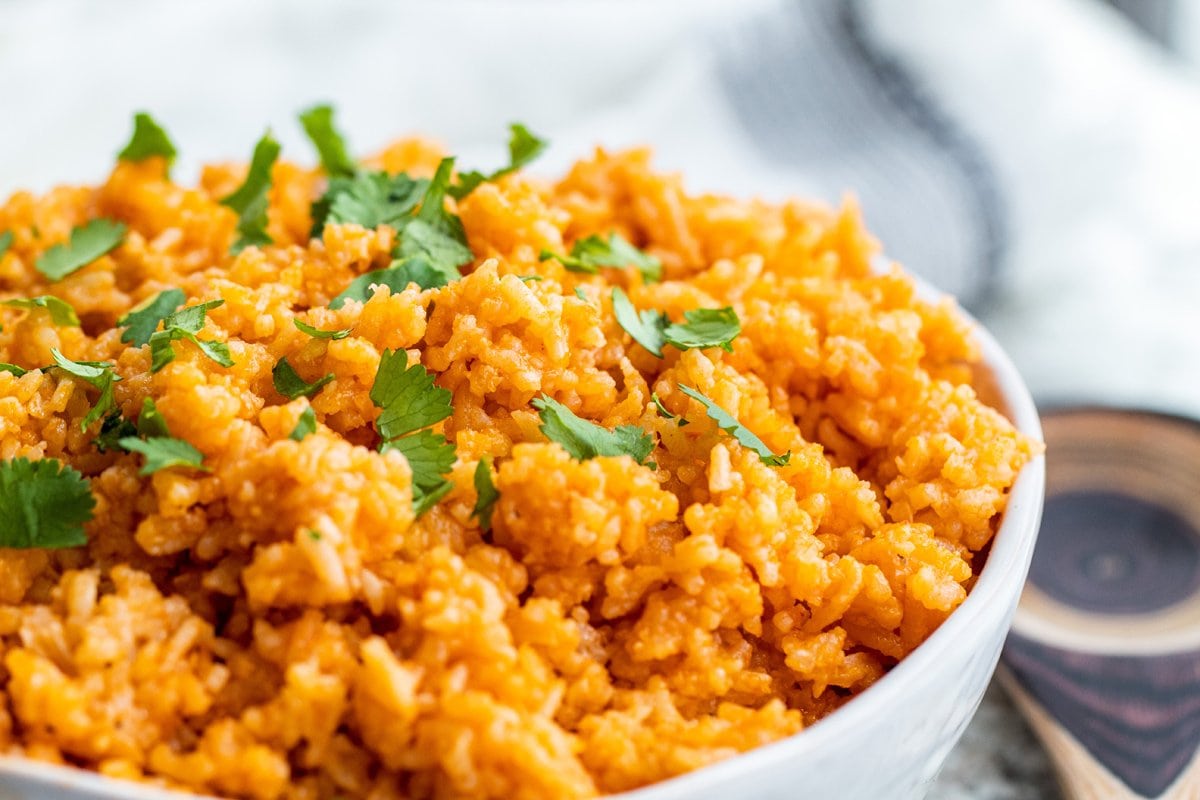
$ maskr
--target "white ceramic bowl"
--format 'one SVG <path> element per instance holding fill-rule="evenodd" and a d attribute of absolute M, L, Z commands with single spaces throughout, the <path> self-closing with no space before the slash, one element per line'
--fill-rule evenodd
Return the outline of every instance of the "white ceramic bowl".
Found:
<path fill-rule="evenodd" d="M 978 582 L 964 602 L 930 638 L 879 681 L 841 709 L 792 737 L 668 781 L 620 795 L 621 800 L 796 800 L 893 800 L 922 797 L 976 710 L 994 670 L 1028 571 L 1041 516 L 1045 480 L 1044 459 L 1039 456 L 1024 468 L 1012 491 L 1006 512 Z M 101 777 L 92 773 L 13 758 L 0 758 L 0 800 L 177 800 L 194 797 Z M 993 338 L 976 323 L 985 363 L 991 369 L 1002 404 L 1018 428 L 1031 437 L 1043 438 L 1034 401 L 1012 363 Z"/>

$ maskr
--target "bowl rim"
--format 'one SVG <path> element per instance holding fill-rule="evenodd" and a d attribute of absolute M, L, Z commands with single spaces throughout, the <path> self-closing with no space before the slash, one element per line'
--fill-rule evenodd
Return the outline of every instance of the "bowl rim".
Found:
<path fill-rule="evenodd" d="M 791 761 L 813 751 L 832 747 L 855 736 L 886 708 L 904 705 L 908 688 L 924 674 L 934 671 L 943 654 L 996 603 L 1016 574 L 1022 586 L 1027 575 L 1040 522 L 1045 484 L 1045 455 L 1039 453 L 1024 466 L 1013 485 L 1003 517 L 978 580 L 962 604 L 926 640 L 868 689 L 834 712 L 793 735 L 651 785 L 608 796 L 622 800 L 673 800 L 718 782 L 728 783 L 783 761 Z M 111 777 L 93 771 L 0 754 L 0 786 L 5 776 L 22 778 L 51 790 L 68 788 L 100 800 L 183 800 L 209 797 Z M 1038 411 L 1031 394 L 1010 357 L 980 322 L 960 307 L 959 312 L 967 320 L 981 352 L 981 364 L 989 368 L 1007 416 L 1021 432 L 1041 442 L 1043 436 Z M 911 274 L 921 298 L 932 302 L 947 296 Z"/>

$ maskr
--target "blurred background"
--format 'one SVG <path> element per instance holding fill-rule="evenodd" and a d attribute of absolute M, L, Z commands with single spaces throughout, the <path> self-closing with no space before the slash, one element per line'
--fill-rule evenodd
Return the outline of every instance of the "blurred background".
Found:
<path fill-rule="evenodd" d="M 369 151 L 404 133 L 429 133 L 473 166 L 500 164 L 509 121 L 521 120 L 554 143 L 536 170 L 552 175 L 595 145 L 653 144 L 661 167 L 686 172 L 690 188 L 778 198 L 798 194 L 839 203 L 848 191 L 855 194 L 889 255 L 961 299 L 1001 339 L 1042 403 L 1097 402 L 1200 414 L 1200 0 L 691 0 L 406 3 L 218 0 L 201 3 L 0 1 L 0 193 L 103 178 L 130 131 L 132 111 L 147 109 L 168 128 L 182 151 L 177 176 L 188 181 L 204 161 L 248 158 L 254 140 L 270 125 L 292 159 L 313 158 L 294 119 L 297 110 L 319 101 L 332 101 L 355 150 Z M 933 798 L 1057 798 L 1045 759 L 1002 696 L 994 689 L 932 794 Z"/>

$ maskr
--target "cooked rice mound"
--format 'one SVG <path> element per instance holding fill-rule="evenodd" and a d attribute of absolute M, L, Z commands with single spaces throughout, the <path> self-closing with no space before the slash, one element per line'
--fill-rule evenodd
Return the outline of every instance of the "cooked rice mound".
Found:
<path fill-rule="evenodd" d="M 457 205 L 475 258 L 462 279 L 436 290 L 387 291 L 331 311 L 326 305 L 360 273 L 388 266 L 395 231 L 334 224 L 310 242 L 310 204 L 326 183 L 320 172 L 281 162 L 273 169 L 268 246 L 230 255 L 237 215 L 217 202 L 241 182 L 245 165 L 208 166 L 195 189 L 169 182 L 162 159 L 118 164 L 104 185 L 15 194 L 0 209 L 0 227 L 16 237 L 0 264 L 0 298 L 57 294 L 78 309 L 83 328 L 54 327 L 46 311 L 0 307 L 0 360 L 30 367 L 51 363 L 52 346 L 74 359 L 115 363 L 117 403 L 129 419 L 152 396 L 173 434 L 200 449 L 211 472 L 171 469 L 139 478 L 140 455 L 98 451 L 80 425 L 96 392 L 60 370 L 0 373 L 0 459 L 55 457 L 83 472 L 98 501 L 86 548 L 0 551 L 0 752 L 85 767 L 113 776 L 236 798 L 573 798 L 641 787 L 793 734 L 852 699 L 925 640 L 967 596 L 1019 471 L 1037 449 L 971 388 L 979 351 L 953 302 L 925 302 L 901 269 L 873 272 L 874 245 L 852 204 L 836 211 L 796 201 L 778 204 L 685 193 L 678 177 L 656 173 L 641 151 L 597 153 L 551 184 L 520 173 L 482 186 Z M 400 452 L 377 453 L 370 389 L 384 349 L 404 349 L 453 394 L 453 416 L 437 427 L 458 447 L 452 491 L 428 513 L 413 519 L 410 468 Z M 184 341 L 174 362 L 152 374 L 148 349 L 122 344 L 118 317 L 168 287 L 185 289 L 190 303 L 219 298 L 202 335 L 228 343 L 236 365 L 223 369 Z M 608 295 L 619 284 L 637 305 L 670 313 L 733 305 L 743 325 L 732 351 L 666 349 L 660 360 L 633 342 L 614 319 Z M 601 426 L 638 425 L 655 436 L 654 470 L 626 456 L 577 461 L 541 434 L 532 399 L 544 393 Z M 664 280 L 646 285 L 635 268 L 576 274 L 538 253 L 613 230 L 662 261 Z M 53 285 L 33 268 L 38 255 L 96 216 L 123 221 L 130 231 L 120 248 Z M 307 381 L 332 371 L 337 378 L 312 399 L 318 431 L 298 442 L 288 437 L 309 400 L 288 402 L 273 389 L 271 369 L 283 355 Z M 709 397 L 791 462 L 774 468 L 717 428 L 679 383 Z M 425 141 L 402 141 L 370 163 L 429 176 L 441 153 Z M 473 518 L 475 469 L 481 457 L 492 456 L 499 496 L 490 533 Z M 344 340 L 315 340 L 292 326 L 294 316 L 323 329 L 354 328 Z M 659 415 L 650 394 L 689 425 Z"/>

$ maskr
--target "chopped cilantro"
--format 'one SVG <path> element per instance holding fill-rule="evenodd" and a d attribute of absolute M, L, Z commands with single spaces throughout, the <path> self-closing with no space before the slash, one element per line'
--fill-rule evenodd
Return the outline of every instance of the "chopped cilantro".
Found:
<path fill-rule="evenodd" d="M 612 456 L 629 455 L 640 464 L 644 464 L 654 447 L 654 439 L 641 428 L 633 425 L 622 425 L 611 431 L 601 426 L 577 416 L 564 405 L 546 395 L 534 399 L 532 404 L 538 411 L 542 422 L 540 429 L 547 438 L 559 444 L 574 458 L 581 461 L 599 456 Z"/>
<path fill-rule="evenodd" d="M 683 384 L 679 384 L 680 390 L 688 396 L 700 402 L 706 409 L 707 414 L 721 429 L 734 437 L 739 443 L 755 452 L 763 463 L 769 466 L 782 466 L 788 463 L 791 455 L 790 451 L 782 455 L 775 455 L 760 438 L 751 431 L 740 424 L 737 419 L 698 391 Z"/>
<path fill-rule="evenodd" d="M 322 534 L 318 530 L 314 529 L 309 529 L 307 532 L 308 537 L 313 541 L 322 541 Z"/>
<path fill-rule="evenodd" d="M 335 379 L 334 373 L 330 373 L 312 383 L 305 382 L 296 372 L 284 356 L 277 363 L 272 372 L 274 386 L 277 392 L 289 400 L 294 400 L 300 397 L 311 397 L 326 385 Z"/>
<path fill-rule="evenodd" d="M 163 330 L 153 333 L 149 339 L 152 360 L 151 371 L 156 373 L 176 358 L 173 342 L 186 339 L 194 343 L 204 355 L 224 367 L 231 367 L 234 363 L 227 345 L 221 342 L 200 339 L 197 335 L 204 326 L 207 311 L 220 306 L 224 303 L 224 299 L 217 299 L 192 306 L 188 306 L 168 314 L 162 321 Z"/>
<path fill-rule="evenodd" d="M 402 259 L 419 258 L 447 273 L 451 280 L 461 277 L 457 267 L 473 260 L 473 254 L 465 242 L 465 238 L 456 238 L 455 234 L 447 232 L 447 228 L 418 217 L 405 224 L 395 255 Z"/>
<path fill-rule="evenodd" d="M 28 370 L 13 364 L 4 362 L 0 362 L 0 372 L 7 372 L 12 374 L 17 377 L 20 377 L 26 374 Z"/>
<path fill-rule="evenodd" d="M 34 461 L 24 458 L 0 460 L 0 547 L 25 549 L 36 548 L 64 548 L 82 546 L 88 543 L 82 525 L 91 520 L 96 502 L 88 483 L 78 471 L 55 459 L 47 458 Z"/>
<path fill-rule="evenodd" d="M 612 301 L 614 314 L 621 327 L 652 354 L 661 358 L 663 344 L 670 344 L 680 350 L 699 348 L 720 347 L 732 353 L 731 341 L 741 333 L 739 318 L 732 308 L 688 310 L 684 313 L 685 323 L 671 323 L 663 312 L 649 310 L 638 312 L 634 307 L 625 293 L 617 286 L 612 291 Z"/>
<path fill-rule="evenodd" d="M 161 322 L 184 303 L 186 296 L 182 290 L 175 288 L 164 291 L 147 300 L 125 314 L 118 320 L 117 325 L 126 328 L 121 337 L 121 341 L 139 347 L 147 345 Z"/>
<path fill-rule="evenodd" d="M 248 246 L 263 246 L 273 242 L 267 232 L 269 199 L 268 194 L 272 184 L 272 168 L 282 148 L 268 131 L 256 144 L 245 180 L 237 190 L 219 201 L 239 215 L 237 229 L 238 237 L 231 247 L 231 252 L 236 254 Z"/>
<path fill-rule="evenodd" d="M 584 290 L 582 286 L 575 286 L 574 293 L 578 299 L 591 304 L 591 299 Z"/>
<path fill-rule="evenodd" d="M 163 438 L 171 436 L 165 420 L 162 416 L 152 398 L 145 397 L 137 422 L 136 433 L 141 436 L 149 438 Z"/>
<path fill-rule="evenodd" d="M 357 164 L 349 155 L 344 138 L 334 124 L 334 111 L 330 105 L 317 105 L 300 113 L 299 120 L 306 134 L 318 152 L 322 167 L 329 176 L 353 176 L 357 169 Z"/>
<path fill-rule="evenodd" d="M 675 420 L 678 427 L 683 427 L 691 423 L 685 418 L 671 413 L 663 404 L 657 393 L 652 393 L 651 398 L 652 402 L 656 408 L 658 415 L 664 419 Z"/>
<path fill-rule="evenodd" d="M 404 455 L 412 472 L 412 483 L 414 515 L 419 517 L 435 504 L 453 488 L 453 483 L 444 477 L 452 469 L 456 459 L 455 449 L 442 434 L 425 429 L 383 442 L 380 448 L 381 453 L 396 449 Z"/>
<path fill-rule="evenodd" d="M 406 350 L 384 350 L 369 397 L 383 411 L 376 422 L 376 428 L 385 441 L 431 426 L 452 415 L 451 392 L 435 385 L 434 376 L 419 364 L 408 365 Z"/>
<path fill-rule="evenodd" d="M 320 237 L 326 224 L 358 224 L 369 230 L 384 225 L 399 227 L 404 219 L 409 217 L 420 201 L 428 185 L 428 181 L 414 178 L 402 173 L 393 176 L 381 171 L 361 171 L 351 177 L 334 177 L 330 179 L 327 191 L 312 205 L 313 226 L 311 236 Z"/>
<path fill-rule="evenodd" d="M 67 358 L 57 348 L 52 348 L 51 353 L 57 367 L 100 390 L 100 394 L 97 400 L 82 422 L 81 428 L 85 430 L 116 407 L 113 391 L 114 383 L 122 379 L 116 374 L 112 364 L 104 362 L 77 362 Z"/>
<path fill-rule="evenodd" d="M 442 287 L 449 282 L 446 274 L 422 259 L 412 258 L 395 262 L 390 267 L 365 273 L 356 278 L 338 295 L 329 302 L 329 309 L 340 309 L 348 299 L 366 303 L 376 291 L 372 287 L 387 286 L 394 294 L 402 291 L 411 283 L 415 283 L 423 290 Z M 455 269 L 454 278 L 460 277 Z"/>
<path fill-rule="evenodd" d="M 25 309 L 43 308 L 48 311 L 52 323 L 59 326 L 80 327 L 80 321 L 73 307 L 65 301 L 56 297 L 46 295 L 27 299 L 12 299 L 3 301 L 2 305 L 10 307 Z"/>
<path fill-rule="evenodd" d="M 512 123 L 510 127 L 509 154 L 509 165 L 489 174 L 473 171 L 460 174 L 457 184 L 449 188 L 449 193 L 456 199 L 460 200 L 468 195 L 483 182 L 494 181 L 519 169 L 535 159 L 547 148 L 548 142 L 531 133 L 525 126 L 519 123 Z"/>
<path fill-rule="evenodd" d="M 490 531 L 495 503 L 499 497 L 499 493 L 493 481 L 491 473 L 491 458 L 485 457 L 480 459 L 474 473 L 474 485 L 477 495 L 477 499 L 472 511 L 472 515 L 479 520 L 481 530 L 485 532 Z"/>
<path fill-rule="evenodd" d="M 118 442 L 119 446 L 128 451 L 138 453 L 144 456 L 144 463 L 138 474 L 145 477 L 166 468 L 185 467 L 203 471 L 210 471 L 203 464 L 203 454 L 185 441 L 169 437 L 151 437 L 146 439 L 131 436 L 121 438 Z"/>
<path fill-rule="evenodd" d="M 522 281 L 527 283 L 532 282 L 540 282 L 544 280 L 544 276 L 533 274 L 528 275 L 517 275 L 518 279 Z"/>
<path fill-rule="evenodd" d="M 12 245 L 14 238 L 14 234 L 10 231 L 7 230 L 0 233 L 0 259 L 4 256 Z"/>
<path fill-rule="evenodd" d="M 161 157 L 165 159 L 168 174 L 177 154 L 176 148 L 165 130 L 146 112 L 138 112 L 134 119 L 134 130 L 130 141 L 118 155 L 119 160 L 129 162 L 140 162 L 151 157 Z"/>
<path fill-rule="evenodd" d="M 296 328 L 313 338 L 329 340 L 340 340 L 349 336 L 352 332 L 352 328 L 333 330 L 322 330 L 308 324 L 294 317 L 293 322 Z"/>
<path fill-rule="evenodd" d="M 124 239 L 127 229 L 124 224 L 106 219 L 95 219 L 85 225 L 74 228 L 71 232 L 69 242 L 55 245 L 43 253 L 37 260 L 35 265 L 37 270 L 52 281 L 59 280 L 90 264 L 120 245 Z"/>
<path fill-rule="evenodd" d="M 307 436 L 315 432 L 316 428 L 316 424 L 315 412 L 311 406 L 307 406 L 298 419 L 289 436 L 290 439 L 297 442 L 301 441 Z"/>
<path fill-rule="evenodd" d="M 119 410 L 114 410 L 103 419 L 100 430 L 93 442 L 100 452 L 107 452 L 119 448 L 119 440 L 124 437 L 137 435 L 138 431 L 136 426 L 124 417 Z"/>
<path fill-rule="evenodd" d="M 614 230 L 606 239 L 598 235 L 592 235 L 576 241 L 572 247 L 569 255 L 560 255 L 548 250 L 542 250 L 539 257 L 544 260 L 551 259 L 558 260 L 569 271 L 596 275 L 601 267 L 624 268 L 630 266 L 636 266 L 646 282 L 655 282 L 661 279 L 662 265 L 658 259 L 638 249 Z"/>
<path fill-rule="evenodd" d="M 376 422 L 376 428 L 383 440 L 379 451 L 398 450 L 406 456 L 413 474 L 414 513 L 418 516 L 432 506 L 453 487 L 444 477 L 453 466 L 456 458 L 454 448 L 443 435 L 426 429 L 452 415 L 451 392 L 435 385 L 433 375 L 419 364 L 407 365 L 407 351 L 384 350 L 370 395 L 374 404 L 382 410 Z"/>

